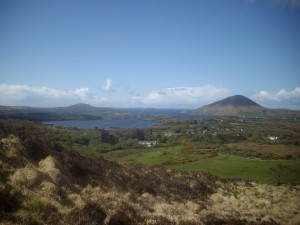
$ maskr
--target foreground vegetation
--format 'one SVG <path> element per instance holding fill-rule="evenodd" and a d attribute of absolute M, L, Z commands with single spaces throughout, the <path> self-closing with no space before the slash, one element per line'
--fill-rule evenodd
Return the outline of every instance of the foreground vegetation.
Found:
<path fill-rule="evenodd" d="M 297 123 L 235 121 L 207 120 L 191 121 L 176 118 L 151 129 L 110 130 L 62 128 L 22 122 L 0 121 L 0 224 L 154 224 L 186 224 L 191 225 L 202 224 L 206 225 L 219 224 L 289 224 L 298 224 L 300 220 L 299 157 L 299 127 Z M 141 144 L 142 140 L 157 141 L 151 148 Z M 207 171 L 225 178 L 235 179 L 223 179 L 206 172 Z M 276 140 L 271 140 L 268 135 L 277 136 Z"/>

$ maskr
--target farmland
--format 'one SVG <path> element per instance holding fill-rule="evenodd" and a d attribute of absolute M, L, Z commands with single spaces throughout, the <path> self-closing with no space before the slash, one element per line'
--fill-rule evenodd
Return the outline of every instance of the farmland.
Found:
<path fill-rule="evenodd" d="M 276 183 L 276 178 L 269 172 L 270 168 L 274 168 L 279 164 L 287 165 L 287 169 L 283 173 L 283 178 L 282 182 L 287 183 L 300 183 L 300 160 L 270 160 L 254 159 L 235 156 L 223 155 L 219 155 L 214 157 L 210 157 L 191 154 L 182 153 L 182 149 L 179 147 L 164 148 L 140 149 L 124 151 L 116 151 L 105 154 L 107 157 L 122 161 L 127 161 L 147 165 L 164 166 L 170 169 L 175 170 L 195 172 L 205 171 L 224 178 L 240 178 L 248 180 L 251 180 L 262 183 Z"/>

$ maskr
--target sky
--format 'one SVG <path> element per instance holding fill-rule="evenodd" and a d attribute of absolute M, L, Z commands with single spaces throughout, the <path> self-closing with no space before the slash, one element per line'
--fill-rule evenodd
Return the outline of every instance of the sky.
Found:
<path fill-rule="evenodd" d="M 118 107 L 197 108 L 232 95 L 241 94 L 266 107 L 300 109 L 300 0 L 125 0 L 89 0 L 85 1 L 71 0 L 0 0 L 0 105 L 45 107 L 64 106 L 80 103 L 85 103 L 101 107 Z"/>

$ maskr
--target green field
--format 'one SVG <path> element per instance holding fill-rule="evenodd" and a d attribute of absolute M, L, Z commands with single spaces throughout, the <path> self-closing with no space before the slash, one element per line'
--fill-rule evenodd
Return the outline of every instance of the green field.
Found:
<path fill-rule="evenodd" d="M 269 160 L 253 159 L 233 156 L 225 155 L 220 155 L 213 157 L 206 157 L 202 155 L 192 154 L 183 154 L 180 146 L 175 147 L 154 148 L 131 150 L 126 150 L 111 152 L 104 155 L 107 157 L 122 161 L 129 161 L 146 165 L 162 165 L 170 169 L 194 172 L 205 171 L 224 178 L 240 178 L 263 183 L 276 183 L 277 179 L 274 175 L 270 174 L 270 168 L 274 168 L 279 164 L 288 166 L 282 173 L 281 176 L 282 176 L 281 181 L 285 183 L 300 183 L 300 160 Z"/>
<path fill-rule="evenodd" d="M 279 164 L 288 165 L 287 169 L 282 174 L 282 182 L 287 183 L 300 183 L 300 161 L 274 160 L 252 160 L 235 157 L 224 157 L 219 157 L 192 162 L 184 164 L 173 165 L 168 167 L 176 170 L 199 171 L 205 171 L 219 176 L 223 178 L 242 178 L 264 183 L 272 183 L 276 181 L 276 178 L 270 174 L 269 170 Z"/>

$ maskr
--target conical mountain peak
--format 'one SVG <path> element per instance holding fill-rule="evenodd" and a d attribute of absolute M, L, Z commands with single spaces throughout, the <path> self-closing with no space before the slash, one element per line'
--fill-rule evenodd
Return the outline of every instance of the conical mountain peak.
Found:
<path fill-rule="evenodd" d="M 233 95 L 235 96 L 228 97 L 219 101 L 213 103 L 207 106 L 237 106 L 235 107 L 244 106 L 261 106 L 250 99 L 242 95 Z"/>

